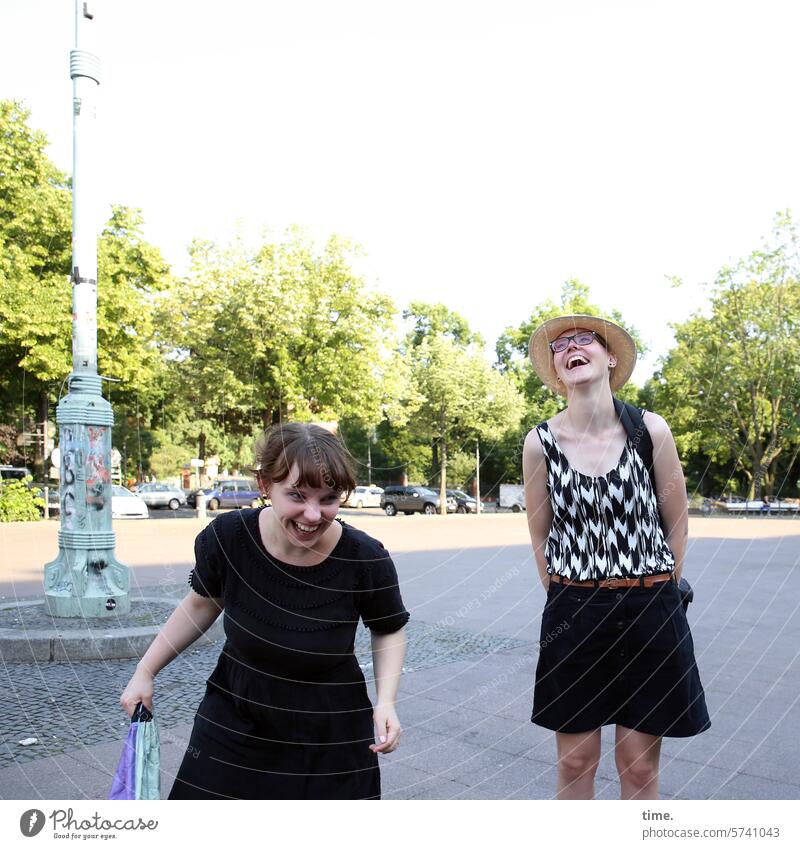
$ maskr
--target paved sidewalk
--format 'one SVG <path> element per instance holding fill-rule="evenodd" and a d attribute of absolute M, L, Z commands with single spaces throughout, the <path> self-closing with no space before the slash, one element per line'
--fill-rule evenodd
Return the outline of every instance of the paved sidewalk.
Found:
<path fill-rule="evenodd" d="M 404 597 L 413 614 L 409 651 L 398 708 L 405 730 L 400 750 L 381 760 L 385 798 L 510 798 L 549 799 L 555 790 L 553 734 L 529 723 L 543 593 L 535 580 L 529 545 L 524 545 L 516 526 L 489 525 L 462 544 L 460 526 L 448 521 L 449 548 L 444 537 L 430 550 L 394 548 Z M 718 525 L 715 533 L 693 534 L 685 568 L 697 594 L 689 615 L 712 724 L 711 730 L 696 738 L 664 740 L 661 784 L 664 798 L 703 799 L 800 799 L 800 592 L 800 552 L 793 522 L 786 522 L 787 534 L 773 521 L 768 535 L 749 539 Z M 8 666 L 0 671 L 7 702 L 0 726 L 0 786 L 0 798 L 106 798 L 125 733 L 124 715 L 114 704 L 132 662 L 116 661 L 106 664 Z M 160 677 L 163 788 L 167 792 L 188 740 L 192 716 L 218 649 L 212 646 L 175 661 Z M 606 728 L 596 790 L 602 799 L 619 796 L 612 751 L 613 729 Z M 445 527 L 410 521 L 406 527 L 444 534 Z M 23 736 L 42 736 L 41 749 L 18 746 Z M 52 701 L 53 680 L 62 690 L 61 707 Z M 360 636 L 359 652 L 368 671 L 365 637 Z M 735 530 L 757 523 L 742 521 Z M 47 743 L 53 735 L 67 739 Z"/>
<path fill-rule="evenodd" d="M 551 799 L 555 790 L 554 745 L 552 734 L 529 723 L 532 678 L 535 662 L 526 647 L 406 674 L 399 709 L 405 731 L 400 749 L 381 760 L 384 797 L 396 799 Z M 790 694 L 785 687 L 765 701 L 755 681 L 748 702 L 760 704 L 770 722 L 750 722 L 743 711 L 720 706 L 714 717 L 715 728 L 692 740 L 664 740 L 661 787 L 663 798 L 702 799 L 800 799 L 800 746 L 791 729 L 797 726 L 796 685 Z M 7 799 L 106 799 L 125 733 L 120 727 L 118 741 L 95 744 L 0 770 L 0 797 Z M 168 792 L 190 735 L 191 722 L 161 728 L 162 788 Z M 604 755 L 597 775 L 598 798 L 618 798 L 612 749 L 613 730 L 604 730 Z M 791 710 L 781 721 L 775 721 L 788 706 Z"/>

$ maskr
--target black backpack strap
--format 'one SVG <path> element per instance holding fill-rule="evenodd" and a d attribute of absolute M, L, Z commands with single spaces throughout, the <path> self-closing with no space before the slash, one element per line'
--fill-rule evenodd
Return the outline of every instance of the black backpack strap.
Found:
<path fill-rule="evenodd" d="M 627 434 L 634 448 L 639 454 L 649 474 L 653 491 L 657 493 L 655 477 L 652 440 L 644 420 L 644 410 L 614 398 L 614 407 Z"/>

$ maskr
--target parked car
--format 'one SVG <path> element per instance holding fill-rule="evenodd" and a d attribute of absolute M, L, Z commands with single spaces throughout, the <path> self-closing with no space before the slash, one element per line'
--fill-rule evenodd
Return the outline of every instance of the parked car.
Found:
<path fill-rule="evenodd" d="M 145 519 L 149 518 L 149 512 L 148 507 L 143 498 L 135 494 L 129 490 L 119 485 L 112 485 L 112 518 L 117 519 L 131 518 L 133 519 L 140 518 Z"/>
<path fill-rule="evenodd" d="M 197 500 L 197 496 L 200 494 L 206 495 L 207 500 L 210 493 L 218 486 L 218 482 L 213 482 L 192 490 L 187 493 L 187 505 L 195 509 Z"/>
<path fill-rule="evenodd" d="M 265 501 L 255 481 L 251 479 L 237 478 L 236 479 L 220 480 L 207 494 L 207 505 L 210 510 L 216 510 L 222 508 L 258 507 L 263 505 Z"/>
<path fill-rule="evenodd" d="M 18 480 L 20 481 L 27 477 L 31 477 L 31 473 L 29 469 L 25 467 L 17 467 L 9 465 L 0 465 L 0 481 L 13 480 Z"/>
<path fill-rule="evenodd" d="M 451 490 L 446 490 L 447 496 L 455 499 L 457 507 L 456 512 L 461 514 L 470 513 L 475 513 L 477 510 L 477 502 L 475 498 L 460 490 Z"/>
<path fill-rule="evenodd" d="M 517 513 L 526 510 L 524 491 L 524 486 L 521 484 L 500 484 L 498 507 L 509 509 L 513 512 Z"/>
<path fill-rule="evenodd" d="M 441 504 L 439 494 L 431 489 L 419 486 L 387 486 L 382 494 L 380 505 L 385 511 L 387 516 L 393 516 L 400 512 L 410 515 L 415 512 L 420 512 L 430 516 L 439 512 Z M 457 508 L 455 499 L 447 497 L 447 512 L 455 512 Z"/>
<path fill-rule="evenodd" d="M 177 510 L 181 505 L 186 505 L 187 501 L 185 493 L 180 489 L 171 485 L 163 483 L 147 483 L 139 486 L 136 495 L 141 498 L 148 507 L 167 507 L 172 510 Z"/>
<path fill-rule="evenodd" d="M 145 502 L 130 490 L 118 485 L 112 485 L 111 511 L 113 519 L 138 518 L 149 519 L 149 511 Z M 54 516 L 60 514 L 61 508 L 59 486 L 48 485 L 48 502 L 49 515 Z"/>
<path fill-rule="evenodd" d="M 737 514 L 752 513 L 768 514 L 786 512 L 797 512 L 800 506 L 796 499 L 781 499 L 771 498 L 767 500 L 746 500 L 740 496 L 732 496 L 726 499 L 720 499 L 713 502 L 714 506 L 725 510 L 729 513 Z"/>
<path fill-rule="evenodd" d="M 356 486 L 347 499 L 343 502 L 342 506 L 350 507 L 354 507 L 358 509 L 369 507 L 381 507 L 381 497 L 384 491 L 381 487 L 371 486 Z"/>

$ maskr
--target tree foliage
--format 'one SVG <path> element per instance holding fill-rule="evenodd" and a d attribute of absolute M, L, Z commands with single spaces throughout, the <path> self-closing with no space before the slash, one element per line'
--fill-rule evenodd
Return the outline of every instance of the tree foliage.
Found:
<path fill-rule="evenodd" d="M 0 364 L 5 375 L 21 367 L 30 372 L 33 381 L 46 382 L 64 377 L 64 363 L 71 350 L 69 334 L 63 329 L 69 327 L 71 311 L 68 282 L 71 248 L 71 201 L 66 176 L 56 168 L 46 155 L 47 140 L 43 133 L 29 128 L 29 111 L 14 101 L 0 101 Z"/>
<path fill-rule="evenodd" d="M 775 462 L 800 444 L 800 268 L 797 229 L 786 213 L 777 219 L 772 241 L 734 265 L 722 268 L 712 286 L 708 314 L 697 312 L 686 321 L 674 326 L 676 345 L 663 359 L 648 389 L 661 409 L 668 410 L 682 452 L 700 452 L 712 463 L 738 466 L 746 478 L 750 497 L 761 498 L 763 484 L 773 490 Z"/>
<path fill-rule="evenodd" d="M 522 398 L 513 383 L 489 364 L 483 356 L 483 347 L 480 337 L 471 334 L 465 320 L 441 305 L 414 303 L 404 316 L 414 322 L 407 338 L 406 356 L 411 360 L 412 383 L 421 402 L 409 425 L 420 437 L 434 440 L 439 468 L 441 511 L 446 512 L 445 494 L 449 452 L 468 442 L 473 449 L 477 439 L 495 440 L 517 425 L 522 412 Z"/>
<path fill-rule="evenodd" d="M 5 410 L 12 407 L 23 416 L 42 422 L 71 369 L 72 349 L 70 265 L 71 261 L 71 198 L 68 180 L 47 157 L 45 135 L 29 128 L 29 113 L 17 103 L 0 100 L 0 368 Z M 125 403 L 137 398 L 144 407 L 158 397 L 163 363 L 156 344 L 154 314 L 157 298 L 169 285 L 169 271 L 158 250 L 144 241 L 141 234 L 142 219 L 139 212 L 116 205 L 98 240 L 98 360 L 100 373 L 119 379 L 115 400 Z"/>
<path fill-rule="evenodd" d="M 192 264 L 188 276 L 175 286 L 162 310 L 162 325 L 169 328 L 171 386 L 199 423 L 212 422 L 228 431 L 249 434 L 256 425 L 267 426 L 280 418 L 334 420 L 344 417 L 370 425 L 381 420 L 387 359 L 385 339 L 391 330 L 393 307 L 388 297 L 369 290 L 350 268 L 351 245 L 334 235 L 320 251 L 298 230 L 291 230 L 283 242 L 265 242 L 255 251 L 238 241 L 224 247 L 208 242 L 195 242 L 191 248 Z"/>

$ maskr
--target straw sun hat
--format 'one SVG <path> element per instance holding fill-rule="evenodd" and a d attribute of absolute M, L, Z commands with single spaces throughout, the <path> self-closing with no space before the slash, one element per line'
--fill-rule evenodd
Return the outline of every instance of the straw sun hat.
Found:
<path fill-rule="evenodd" d="M 547 320 L 535 330 L 530 339 L 529 346 L 529 353 L 532 364 L 536 372 L 545 385 L 557 394 L 566 395 L 566 390 L 563 384 L 559 382 L 553 363 L 553 355 L 548 343 L 566 334 L 571 336 L 578 328 L 594 331 L 605 341 L 609 351 L 615 355 L 617 362 L 616 367 L 610 370 L 610 387 L 613 394 L 626 383 L 632 374 L 637 358 L 636 346 L 630 334 L 617 324 L 599 317 L 583 315 L 566 315 Z"/>

